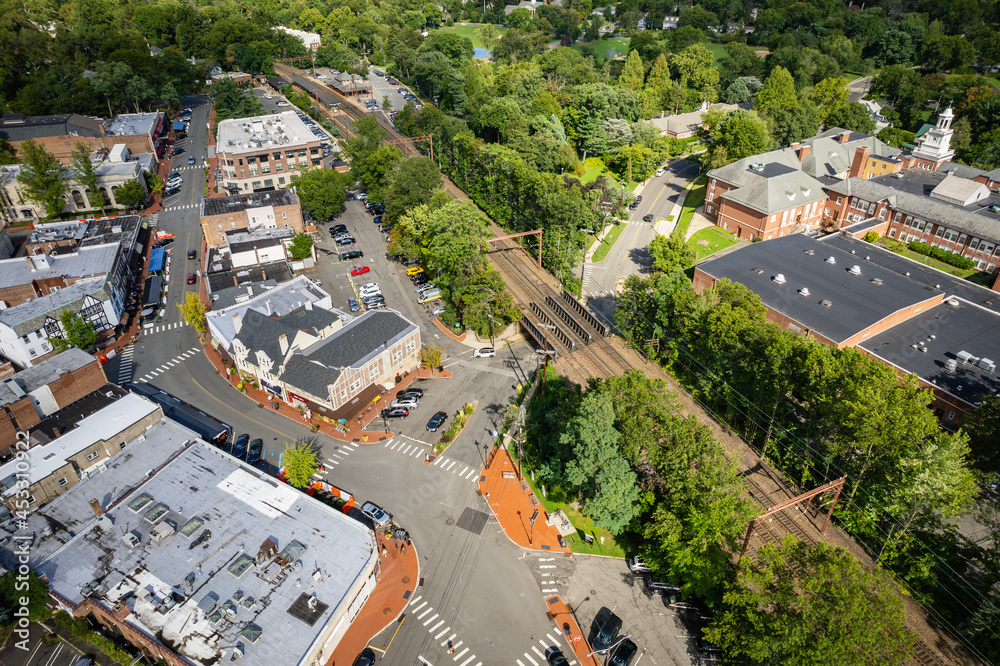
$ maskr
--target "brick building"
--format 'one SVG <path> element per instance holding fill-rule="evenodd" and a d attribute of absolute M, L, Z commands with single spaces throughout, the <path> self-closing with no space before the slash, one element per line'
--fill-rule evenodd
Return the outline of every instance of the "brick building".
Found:
<path fill-rule="evenodd" d="M 0 460 L 6 459 L 16 441 L 18 431 L 26 433 L 46 418 L 105 385 L 108 381 L 97 358 L 73 347 L 31 367 L 3 378 L 0 382 L 0 402 L 7 418 L 0 418 Z"/>
<path fill-rule="evenodd" d="M 321 140 L 313 134 L 294 110 L 277 114 L 226 120 L 217 123 L 217 148 L 222 176 L 219 184 L 233 194 L 264 191 L 283 188 L 290 184 L 292 176 L 313 167 L 321 166 L 322 157 Z"/>
<path fill-rule="evenodd" d="M 85 617 L 137 647 L 147 662 L 179 666 L 208 666 L 238 659 L 246 666 L 326 664 L 373 591 L 381 574 L 377 542 L 370 527 L 296 489 L 266 477 L 251 466 L 198 439 L 191 431 L 165 420 L 154 425 L 105 462 L 107 473 L 90 475 L 50 503 L 29 513 L 27 530 L 37 536 L 29 552 L 28 565 L 48 580 L 50 595 L 57 606 L 78 617 Z M 10 568 L 17 563 L 16 542 L 8 541 L 0 547 L 0 565 Z"/>
<path fill-rule="evenodd" d="M 16 154 L 21 145 L 29 139 L 39 144 L 63 164 L 69 166 L 73 161 L 72 153 L 78 143 L 84 143 L 90 150 L 107 153 L 117 144 L 124 144 L 132 154 L 155 153 L 158 139 L 165 133 L 165 116 L 161 113 L 143 114 L 121 114 L 111 121 L 74 114 L 66 114 L 43 116 L 28 116 L 24 114 L 7 114 L 0 118 L 0 136 L 11 144 Z"/>
<path fill-rule="evenodd" d="M 240 230 L 274 229 L 280 227 L 290 227 L 296 234 L 306 231 L 300 203 L 295 191 L 282 189 L 272 191 L 248 193 L 222 197 L 206 198 L 202 200 L 200 215 L 203 234 L 209 247 L 221 247 L 227 244 L 226 234 L 231 231 Z"/>
<path fill-rule="evenodd" d="M 1000 299 L 990 290 L 842 234 L 833 234 L 821 240 L 797 234 L 748 245 L 724 255 L 711 258 L 695 267 L 694 288 L 700 292 L 725 279 L 742 284 L 760 297 L 770 322 L 837 348 L 855 347 L 897 370 L 901 375 L 916 374 L 921 385 L 934 391 L 934 409 L 946 424 L 958 421 L 986 395 L 1000 391 L 993 360 L 1000 357 Z"/>

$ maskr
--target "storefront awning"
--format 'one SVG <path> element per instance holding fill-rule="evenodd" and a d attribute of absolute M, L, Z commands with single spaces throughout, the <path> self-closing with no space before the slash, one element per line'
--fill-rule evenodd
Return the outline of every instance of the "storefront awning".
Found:
<path fill-rule="evenodd" d="M 165 255 L 165 249 L 161 247 L 162 248 L 154 248 L 150 254 L 149 271 L 150 273 L 162 271 L 164 269 Z"/>
<path fill-rule="evenodd" d="M 183 131 L 185 126 L 185 125 L 184 121 L 175 121 L 172 126 L 173 131 Z"/>
<path fill-rule="evenodd" d="M 360 414 L 364 413 L 373 400 L 381 395 L 385 388 L 378 384 L 371 384 L 347 403 L 336 410 L 332 414 L 328 414 L 329 418 L 336 420 L 344 419 L 349 420 L 354 419 Z"/>

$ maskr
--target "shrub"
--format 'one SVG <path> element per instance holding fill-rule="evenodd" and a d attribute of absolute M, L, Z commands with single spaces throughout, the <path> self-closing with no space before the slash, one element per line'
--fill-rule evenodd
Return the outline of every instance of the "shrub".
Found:
<path fill-rule="evenodd" d="M 893 239 L 889 237 L 882 237 L 879 243 L 892 252 L 901 253 L 906 249 L 906 245 L 904 242 Z"/>
<path fill-rule="evenodd" d="M 964 270 L 968 270 L 975 267 L 975 262 L 959 254 L 951 252 L 942 248 L 932 247 L 924 243 L 917 241 L 912 241 L 906 246 L 912 251 L 935 259 L 942 262 Z"/>
<path fill-rule="evenodd" d="M 869 231 L 864 237 L 864 241 L 873 244 L 877 242 L 880 237 L 878 233 L 874 231 Z"/>

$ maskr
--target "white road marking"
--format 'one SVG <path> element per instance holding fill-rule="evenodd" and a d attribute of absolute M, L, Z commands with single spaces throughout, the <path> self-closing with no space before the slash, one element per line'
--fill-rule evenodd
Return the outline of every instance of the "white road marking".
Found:
<path fill-rule="evenodd" d="M 437 624 L 429 629 L 429 632 L 432 632 L 436 630 L 440 626 L 445 622 L 443 620 L 439 620 Z"/>
<path fill-rule="evenodd" d="M 453 657 L 453 661 L 457 661 L 470 650 L 466 646 L 461 652 L 457 654 Z"/>
<path fill-rule="evenodd" d="M 421 615 L 419 615 L 417 619 L 421 620 L 427 615 L 432 612 L 433 612 L 433 608 L 429 606 L 423 612 Z"/>
<path fill-rule="evenodd" d="M 446 627 L 446 628 L 439 633 L 439 634 L 434 637 L 436 641 L 437 640 L 440 639 L 443 635 L 449 631 L 450 631 L 450 627 Z"/>
<path fill-rule="evenodd" d="M 411 612 L 416 612 L 428 603 L 425 601 L 420 604 L 419 605 L 414 607 Z"/>
<path fill-rule="evenodd" d="M 440 616 L 437 614 L 435 614 L 432 616 L 426 621 L 423 624 L 425 627 L 431 623 L 429 622 L 431 622 L 438 618 Z M 434 630 L 430 630 L 428 631 L 432 631 Z"/>

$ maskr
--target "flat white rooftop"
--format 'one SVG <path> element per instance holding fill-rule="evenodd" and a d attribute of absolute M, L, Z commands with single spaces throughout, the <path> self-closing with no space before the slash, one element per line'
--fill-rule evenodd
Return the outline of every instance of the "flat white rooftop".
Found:
<path fill-rule="evenodd" d="M 217 149 L 219 153 L 238 154 L 278 151 L 300 148 L 310 143 L 315 143 L 318 147 L 320 140 L 306 126 L 302 119 L 293 111 L 287 111 L 277 114 L 225 120 L 218 123 L 217 138 Z"/>

